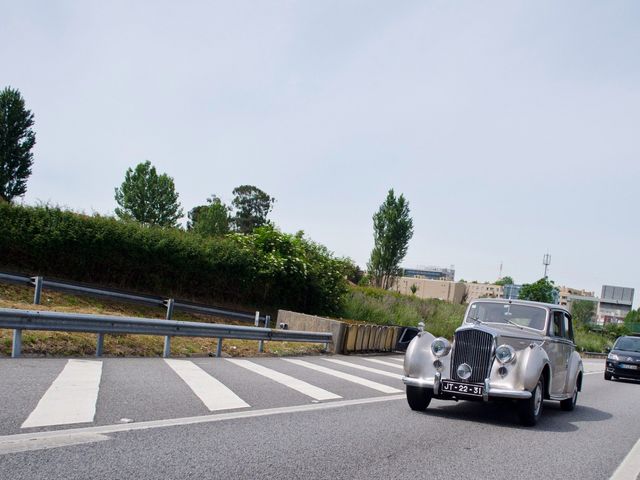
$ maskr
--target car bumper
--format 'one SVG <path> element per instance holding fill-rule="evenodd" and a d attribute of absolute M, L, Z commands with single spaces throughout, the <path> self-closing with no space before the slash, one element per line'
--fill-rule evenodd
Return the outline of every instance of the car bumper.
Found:
<path fill-rule="evenodd" d="M 636 369 L 621 368 L 621 362 L 606 361 L 606 372 L 617 377 L 635 379 L 640 379 L 640 368 Z"/>
<path fill-rule="evenodd" d="M 527 399 L 531 398 L 531 392 L 524 390 L 514 390 L 498 388 L 492 388 L 489 379 L 486 379 L 484 383 L 484 391 L 483 400 L 487 401 L 493 397 L 498 398 Z M 441 394 L 440 384 L 441 378 L 440 374 L 434 377 L 418 378 L 404 376 L 402 379 L 406 385 L 429 389 L 433 390 L 435 396 Z"/>

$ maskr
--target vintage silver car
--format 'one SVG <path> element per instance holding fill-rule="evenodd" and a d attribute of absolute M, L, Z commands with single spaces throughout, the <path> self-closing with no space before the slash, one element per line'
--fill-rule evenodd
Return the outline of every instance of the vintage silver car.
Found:
<path fill-rule="evenodd" d="M 582 385 L 583 371 L 582 361 L 575 348 L 571 314 L 561 306 L 527 301 L 499 299 L 480 299 L 470 303 L 461 326 L 455 331 L 453 343 L 444 338 L 437 338 L 425 331 L 420 332 L 408 346 L 404 362 L 406 393 L 409 406 L 414 410 L 426 410 L 432 398 L 456 400 L 475 400 L 510 399 L 516 402 L 520 419 L 524 425 L 531 426 L 536 424 L 542 412 L 544 399 L 558 400 L 562 410 L 573 411 Z"/>

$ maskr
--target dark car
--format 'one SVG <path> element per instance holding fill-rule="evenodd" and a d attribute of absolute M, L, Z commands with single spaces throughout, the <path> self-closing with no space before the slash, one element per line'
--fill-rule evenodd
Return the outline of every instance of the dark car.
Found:
<path fill-rule="evenodd" d="M 617 339 L 606 360 L 606 369 L 604 375 L 605 380 L 611 380 L 612 378 L 623 378 L 640 380 L 640 337 L 636 336 L 622 336 Z"/>

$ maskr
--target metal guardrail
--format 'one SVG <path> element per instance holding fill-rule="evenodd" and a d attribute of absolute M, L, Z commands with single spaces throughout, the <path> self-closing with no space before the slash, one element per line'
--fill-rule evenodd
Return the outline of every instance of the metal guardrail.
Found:
<path fill-rule="evenodd" d="M 178 309 L 187 312 L 204 314 L 248 322 L 254 322 L 258 318 L 256 326 L 261 322 L 268 328 L 268 316 L 255 315 L 251 313 L 234 311 L 180 300 L 155 296 L 137 294 L 115 290 L 104 289 L 78 283 L 66 282 L 54 280 L 47 280 L 42 277 L 32 277 L 0 272 L 0 281 L 25 285 L 35 286 L 34 299 L 34 304 L 40 304 L 42 290 L 46 288 L 51 290 L 95 296 L 150 306 L 167 307 L 167 319 L 171 319 L 174 310 Z"/>
<path fill-rule="evenodd" d="M 12 357 L 21 356 L 22 330 L 60 331 L 94 333 L 98 334 L 97 341 L 96 356 L 102 356 L 104 334 L 133 334 L 165 336 L 163 356 L 170 357 L 170 338 L 176 336 L 218 338 L 217 357 L 221 356 L 222 339 L 226 338 L 265 341 L 279 341 L 321 343 L 328 343 L 332 341 L 332 333 L 278 330 L 266 328 L 154 319 L 54 312 L 13 309 L 0 309 L 0 328 L 13 329 Z"/>

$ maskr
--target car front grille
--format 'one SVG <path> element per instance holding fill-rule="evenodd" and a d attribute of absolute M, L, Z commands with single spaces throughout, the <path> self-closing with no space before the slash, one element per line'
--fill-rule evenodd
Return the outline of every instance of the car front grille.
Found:
<path fill-rule="evenodd" d="M 459 365 L 466 363 L 472 368 L 472 376 L 466 381 L 474 383 L 482 383 L 488 375 L 491 361 L 494 340 L 491 334 L 479 330 L 471 329 L 459 331 L 455 335 L 453 349 L 453 361 L 451 365 L 451 378 L 460 381 L 465 381 L 458 376 L 457 371 Z"/>

